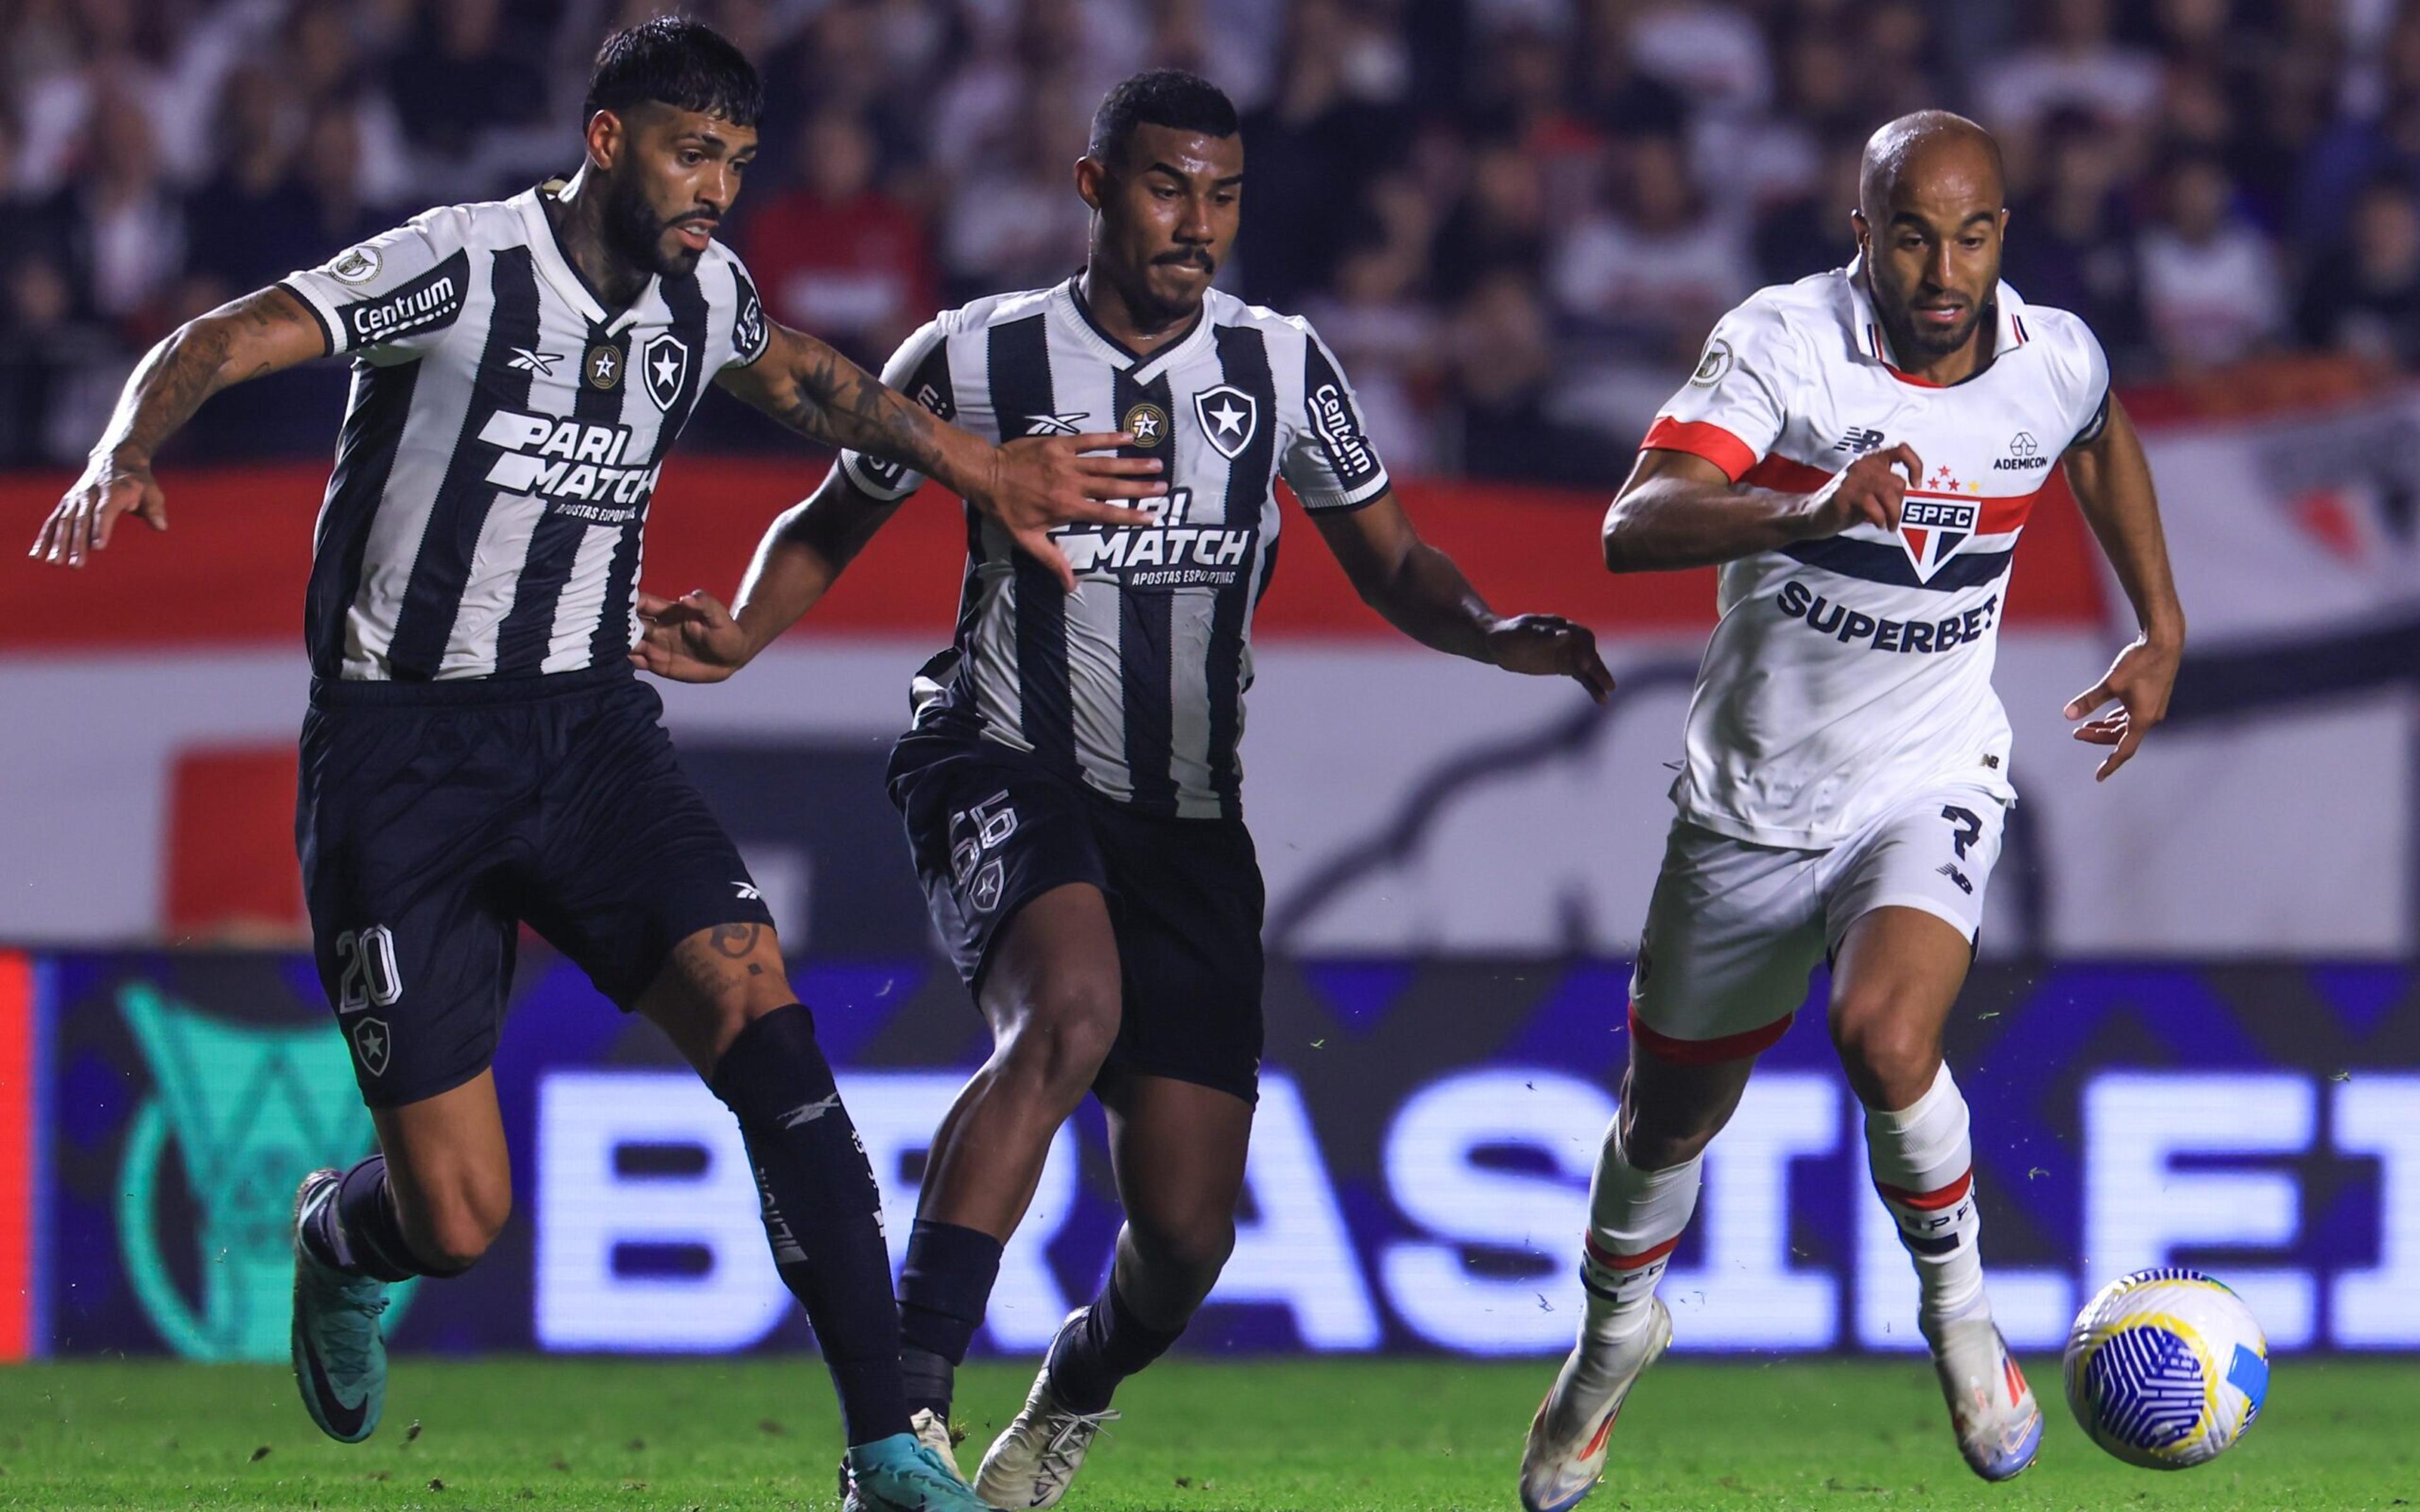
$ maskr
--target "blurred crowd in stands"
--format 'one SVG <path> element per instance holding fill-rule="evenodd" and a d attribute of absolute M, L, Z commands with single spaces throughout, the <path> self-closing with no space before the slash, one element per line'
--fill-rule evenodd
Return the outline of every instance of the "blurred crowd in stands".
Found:
<path fill-rule="evenodd" d="M 761 64 L 769 88 L 761 158 L 726 228 L 777 315 L 874 364 L 938 306 L 1059 279 L 1078 265 L 1087 224 L 1069 173 L 1101 92 L 1138 67 L 1180 64 L 1220 82 L 1246 114 L 1246 229 L 1222 285 L 1314 320 L 1358 384 L 1373 431 L 1397 470 L 1597 483 L 1617 479 L 1653 409 L 1689 370 L 1712 320 L 1752 289 L 1846 262 L 1859 146 L 1877 122 L 1922 105 L 1960 108 L 1999 131 L 2012 171 L 2006 276 L 2028 300 L 2075 309 L 2098 330 L 2122 379 L 2205 374 L 2290 348 L 2336 351 L 2384 369 L 2420 366 L 2420 0 L 697 0 L 683 8 L 726 30 Z M 74 460 L 89 443 L 133 359 L 178 321 L 438 203 L 502 195 L 578 165 L 577 117 L 588 59 L 605 30 L 668 7 L 601 0 L 0 0 L 0 465 Z M 326 370 L 221 397 L 189 455 L 325 454 L 344 381 Z M 707 406 L 697 424 L 720 446 L 780 446 L 781 435 L 734 406 Z"/>

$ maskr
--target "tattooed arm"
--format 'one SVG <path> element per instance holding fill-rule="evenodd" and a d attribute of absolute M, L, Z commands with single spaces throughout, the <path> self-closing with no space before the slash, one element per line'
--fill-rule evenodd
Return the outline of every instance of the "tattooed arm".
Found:
<path fill-rule="evenodd" d="M 1159 461 L 1084 455 L 1124 446 L 1132 438 L 1110 434 L 1018 439 L 998 447 L 937 418 L 813 336 L 772 323 L 766 349 L 754 362 L 723 367 L 716 379 L 727 391 L 808 440 L 896 462 L 939 482 L 999 521 L 1022 547 L 1048 565 L 1071 592 L 1074 576 L 1047 532 L 1053 526 L 1079 520 L 1119 525 L 1149 525 L 1149 515 L 1103 501 L 1163 495 Z"/>
<path fill-rule="evenodd" d="M 90 552 L 106 547 L 116 517 L 135 513 L 157 530 L 167 529 L 163 495 L 151 471 L 152 457 L 210 395 L 225 388 L 319 358 L 328 352 L 327 339 L 318 320 L 287 289 L 272 285 L 189 321 L 154 347 L 130 378 L 103 435 L 89 455 L 85 471 L 46 520 L 29 555 L 49 563 L 81 568 Z"/>

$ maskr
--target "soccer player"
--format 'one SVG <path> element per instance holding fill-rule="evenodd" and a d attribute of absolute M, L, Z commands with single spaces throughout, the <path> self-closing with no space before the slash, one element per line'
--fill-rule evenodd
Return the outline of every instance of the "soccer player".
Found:
<path fill-rule="evenodd" d="M 1579 1340 L 1530 1426 L 1519 1489 L 1531 1512 L 1570 1507 L 1595 1485 L 1622 1398 L 1671 1337 L 1670 1317 L 1653 1291 L 1698 1198 L 1700 1153 L 1737 1106 L 1756 1057 L 1782 1035 L 1819 960 L 1833 962 L 1828 1026 L 1865 1119 L 1871 1172 L 1920 1278 L 1920 1318 L 1965 1461 L 1986 1480 L 2007 1479 L 2032 1462 L 2041 1432 L 2038 1405 L 1993 1323 L 1983 1286 L 1966 1106 L 1940 1054 L 1943 1025 L 1968 968 L 2008 807 L 2010 728 L 1989 682 L 2013 547 L 2053 466 L 2059 464 L 2138 616 L 2141 632 L 2100 683 L 2068 705 L 2079 739 L 2111 748 L 2098 776 L 2118 771 L 2165 710 L 2184 636 L 2147 463 L 2093 335 L 2072 314 L 2026 304 L 1999 277 L 2006 214 L 2000 152 L 1981 128 L 1946 112 L 1921 112 L 1883 126 L 1866 145 L 1852 266 L 1758 293 L 1716 325 L 1699 368 L 1656 421 L 1604 526 L 1605 561 L 1617 573 L 1720 563 L 1721 612 L 1690 705 L 1674 821 L 1630 987 L 1631 1056 L 1620 1109 L 1596 1165 L 1581 1268 L 1587 1311 Z"/>
<path fill-rule="evenodd" d="M 915 725 L 898 743 L 889 776 L 937 926 L 994 1032 L 996 1052 L 967 1086 L 937 1133 L 905 1261 L 901 1301 L 911 1405 L 936 1452 L 946 1452 L 954 1370 L 983 1318 L 1003 1247 L 1032 1196 L 1053 1133 L 1090 1089 L 1105 1106 L 1125 1220 L 1108 1284 L 1059 1333 L 1023 1411 L 985 1457 L 975 1488 L 988 1501 L 1021 1508 L 1055 1505 L 1082 1461 L 1120 1381 L 1169 1349 L 1209 1291 L 1232 1246 L 1263 1041 L 1262 878 L 1241 814 L 1239 758 L 1252 612 L 1276 565 L 1282 475 L 1365 600 L 1423 644 L 1519 672 L 1572 676 L 1601 699 L 1611 685 L 1588 629 L 1553 616 L 1499 617 L 1404 515 L 1333 358 L 1305 322 L 1245 304 L 1209 286 L 1238 229 L 1245 157 L 1233 106 L 1214 85 L 1184 72 L 1155 70 L 1124 81 L 1100 104 L 1074 185 L 1094 215 L 1086 266 L 1065 283 L 950 310 L 908 339 L 885 378 L 957 424 L 1001 438 L 1115 428 L 1130 435 L 1126 455 L 1165 459 L 1170 490 L 1149 527 L 1058 532 L 1078 581 L 1072 593 L 972 514 L 956 642 L 915 680 Z M 731 614 L 705 594 L 657 603 L 643 654 L 651 669 L 691 681 L 726 677 L 809 609 L 921 478 L 850 450 L 817 492 L 769 529 Z"/>
<path fill-rule="evenodd" d="M 856 1508 L 969 1509 L 978 1504 L 911 1434 L 876 1189 L 805 1009 L 789 988 L 770 917 L 737 852 L 675 760 L 656 695 L 629 668 L 642 526 L 663 458 L 709 379 L 806 436 L 944 476 L 974 499 L 988 530 L 1042 547 L 1049 523 L 1142 517 L 1096 501 L 1156 492 L 1149 463 L 1081 456 L 1114 435 L 993 445 L 939 423 L 813 339 L 768 321 L 746 273 L 713 236 L 754 152 L 762 89 L 745 57 L 703 25 L 661 18 L 609 38 L 597 57 L 585 105 L 585 162 L 576 177 L 500 202 L 443 208 L 184 326 L 136 371 L 86 470 L 43 527 L 34 555 L 80 567 L 128 514 L 167 527 L 151 457 L 214 391 L 328 354 L 353 358 L 351 398 L 317 533 L 305 628 L 313 675 L 296 825 L 319 971 L 377 1125 L 380 1154 L 305 1180 L 297 1197 L 293 1359 L 307 1410 L 332 1437 L 358 1443 L 379 1424 L 386 1369 L 379 1319 L 390 1283 L 461 1273 L 506 1221 L 511 1176 L 489 1065 L 523 920 L 569 955 L 617 1005 L 657 1022 L 741 1123 L 778 1268 L 809 1314 L 843 1403 Z"/>

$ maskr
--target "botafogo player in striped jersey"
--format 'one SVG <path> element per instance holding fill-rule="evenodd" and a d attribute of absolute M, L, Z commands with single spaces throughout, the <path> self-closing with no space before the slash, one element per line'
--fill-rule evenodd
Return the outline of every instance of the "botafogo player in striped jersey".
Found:
<path fill-rule="evenodd" d="M 2113 775 L 2164 714 L 2185 634 L 2147 462 L 2092 332 L 2071 313 L 2027 304 L 1998 277 L 2007 215 L 1997 144 L 1962 116 L 1925 111 L 1882 127 L 1866 147 L 1853 265 L 1758 293 L 1717 324 L 1697 370 L 1658 417 L 1604 528 L 1605 561 L 1616 572 L 1720 564 L 1720 611 L 1690 703 L 1673 825 L 1631 979 L 1629 1072 L 1595 1170 L 1581 1263 L 1587 1307 L 1579 1340 L 1530 1426 L 1519 1489 L 1530 1512 L 1563 1512 L 1596 1485 L 1623 1397 L 1671 1338 L 1671 1317 L 1654 1292 L 1698 1200 L 1701 1151 L 1737 1107 L 1756 1057 L 1787 1029 L 1819 962 L 1832 962 L 1828 1026 L 1864 1114 L 1871 1176 L 1917 1272 L 1916 1309 L 1964 1459 L 1984 1479 L 2007 1479 L 2033 1461 L 2042 1416 L 1994 1321 L 1983 1283 L 1967 1105 L 1942 1058 L 1942 1029 L 1967 971 L 2009 806 L 2010 727 L 1990 681 L 2016 540 L 2054 471 L 2062 471 L 2137 615 L 2141 634 L 2066 712 L 2082 741 L 2112 748 L 2098 775 Z"/>
<path fill-rule="evenodd" d="M 790 990 L 769 913 L 736 850 L 681 770 L 659 720 L 660 702 L 629 666 L 643 524 L 668 449 L 710 381 L 808 438 L 940 478 L 971 501 L 985 529 L 1048 553 L 1045 526 L 1143 518 L 1101 501 L 1158 495 L 1158 460 L 1084 455 L 1125 438 L 1063 434 L 998 446 L 943 424 L 811 338 L 769 322 L 739 262 L 713 238 L 755 149 L 762 92 L 755 71 L 729 42 L 695 23 L 661 17 L 606 39 L 585 101 L 584 162 L 575 176 L 496 203 L 442 208 L 181 328 L 140 365 L 85 472 L 43 528 L 36 556 L 80 567 L 128 513 L 166 528 L 151 455 L 219 388 L 331 354 L 353 359 L 351 398 L 318 529 L 305 629 L 313 674 L 296 825 L 320 971 L 378 1128 L 380 1155 L 307 1179 L 297 1197 L 294 1363 L 310 1414 L 332 1436 L 357 1443 L 378 1426 L 386 1375 L 379 1317 L 390 1283 L 461 1273 L 489 1247 L 510 1208 L 510 1173 L 490 1068 L 520 926 L 526 922 L 581 964 L 607 997 L 657 1022 L 738 1119 L 755 1171 L 777 1267 L 808 1313 L 843 1402 L 853 1508 L 968 1509 L 977 1504 L 959 1478 L 913 1436 L 901 1383 L 897 1320 L 875 1185 L 804 1008 Z"/>
<path fill-rule="evenodd" d="M 987 438 L 1122 430 L 1125 455 L 1164 459 L 1169 491 L 1143 527 L 1067 526 L 1052 533 L 1073 590 L 986 519 L 971 512 L 956 641 L 915 681 L 915 725 L 897 744 L 890 777 L 936 924 L 992 1027 L 997 1050 L 946 1116 L 929 1157 L 900 1289 L 908 1383 L 919 1429 L 946 1453 L 953 1371 L 983 1317 L 1006 1240 L 1032 1197 L 1053 1134 L 1090 1089 L 1106 1107 L 1125 1222 L 1107 1285 L 1061 1329 L 1025 1408 L 985 1456 L 975 1489 L 989 1501 L 1019 1507 L 1054 1505 L 1081 1463 L 1118 1382 L 1169 1348 L 1210 1289 L 1232 1246 L 1262 1051 L 1262 881 L 1241 813 L 1240 744 L 1253 610 L 1278 562 L 1282 477 L 1367 602 L 1423 644 L 1521 672 L 1570 676 L 1601 698 L 1611 685 L 1587 629 L 1551 615 L 1496 616 L 1447 556 L 1419 540 L 1362 426 L 1347 379 L 1310 326 L 1210 287 L 1238 228 L 1246 160 L 1233 104 L 1204 80 L 1163 70 L 1124 82 L 1101 104 L 1073 185 L 1094 214 L 1085 268 L 1055 286 L 987 298 L 942 315 L 902 346 L 884 376 L 921 403 Z M 706 595 L 652 602 L 645 664 L 678 678 L 725 677 L 804 612 L 921 480 L 918 471 L 849 451 L 818 492 L 768 532 L 733 614 Z"/>

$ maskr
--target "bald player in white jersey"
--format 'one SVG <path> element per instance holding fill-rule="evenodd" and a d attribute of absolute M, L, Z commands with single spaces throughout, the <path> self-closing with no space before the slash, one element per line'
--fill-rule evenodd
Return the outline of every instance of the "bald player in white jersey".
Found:
<path fill-rule="evenodd" d="M 2112 748 L 2098 776 L 2118 771 L 2165 711 L 2184 637 L 2147 463 L 2092 333 L 2071 314 L 2025 304 L 1998 278 L 2007 214 L 1997 145 L 1972 121 L 1929 111 L 1890 122 L 1867 144 L 1852 266 L 1755 295 L 1718 324 L 1698 370 L 1659 417 L 1604 527 L 1605 561 L 1616 573 L 1720 564 L 1720 613 L 1690 705 L 1676 816 L 1630 986 L 1630 1069 L 1594 1173 L 1582 1263 L 1588 1307 L 1579 1340 L 1530 1426 L 1520 1486 L 1529 1512 L 1561 1512 L 1594 1489 L 1622 1398 L 1671 1338 L 1671 1318 L 1653 1289 L 1696 1205 L 1702 1150 L 1736 1108 L 1756 1057 L 1784 1032 L 1818 962 L 1834 962 L 1828 1026 L 1865 1117 L 1872 1174 L 1920 1278 L 1920 1317 L 1966 1463 L 1990 1481 L 2018 1474 L 2039 1449 L 2041 1414 L 1993 1320 L 1981 1275 L 1967 1109 L 1941 1057 L 1942 1028 L 1967 971 L 2008 806 L 2009 728 L 1989 682 L 2012 547 L 2055 463 L 2063 471 L 2139 619 L 2141 632 L 2099 684 L 2067 706 L 2079 740 Z"/>

